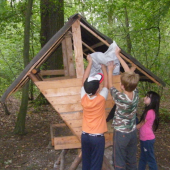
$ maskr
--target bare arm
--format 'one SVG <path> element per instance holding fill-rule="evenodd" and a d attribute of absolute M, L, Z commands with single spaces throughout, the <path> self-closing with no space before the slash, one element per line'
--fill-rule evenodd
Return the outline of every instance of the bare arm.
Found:
<path fill-rule="evenodd" d="M 130 70 L 129 66 L 128 66 L 124 60 L 120 57 L 120 52 L 121 50 L 118 46 L 115 52 L 115 53 L 121 64 L 124 69 L 125 72 L 129 72 Z"/>
<path fill-rule="evenodd" d="M 104 77 L 104 87 L 108 88 L 108 78 L 107 73 L 106 66 L 102 64 L 103 65 L 101 65 Z"/>
<path fill-rule="evenodd" d="M 115 68 L 113 60 L 112 62 L 111 60 L 108 64 L 108 82 L 109 90 L 112 86 L 112 80 L 113 72 L 114 68 Z"/>
<path fill-rule="evenodd" d="M 82 82 L 82 86 L 83 85 L 85 81 L 89 76 L 92 64 L 92 59 L 90 55 L 87 55 L 88 65 L 83 76 Z"/>
<path fill-rule="evenodd" d="M 136 70 L 136 66 L 132 63 L 131 62 L 132 65 L 130 69 L 131 72 L 134 72 Z"/>

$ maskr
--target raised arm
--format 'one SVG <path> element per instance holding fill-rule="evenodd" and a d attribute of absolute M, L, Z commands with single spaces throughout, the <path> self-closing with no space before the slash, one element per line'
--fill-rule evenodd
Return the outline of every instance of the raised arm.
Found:
<path fill-rule="evenodd" d="M 108 77 L 106 67 L 105 65 L 101 64 L 102 69 L 104 77 L 104 87 L 108 88 Z"/>
<path fill-rule="evenodd" d="M 112 86 L 112 80 L 113 72 L 114 68 L 115 68 L 113 60 L 112 62 L 111 60 L 108 64 L 108 82 L 109 90 Z"/>
<path fill-rule="evenodd" d="M 88 65 L 83 76 L 82 82 L 82 86 L 83 85 L 85 81 L 89 76 L 92 64 L 92 59 L 90 55 L 91 54 L 87 55 Z"/>
<path fill-rule="evenodd" d="M 121 64 L 124 69 L 125 72 L 129 72 L 130 70 L 129 66 L 127 65 L 125 61 L 121 58 L 120 53 L 121 49 L 118 47 L 117 46 L 115 53 Z"/>

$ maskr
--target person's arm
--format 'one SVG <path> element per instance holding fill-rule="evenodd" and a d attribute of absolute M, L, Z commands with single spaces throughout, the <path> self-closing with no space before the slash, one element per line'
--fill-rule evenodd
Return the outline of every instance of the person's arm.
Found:
<path fill-rule="evenodd" d="M 136 69 L 136 67 L 133 63 L 130 69 L 131 72 L 134 72 Z"/>
<path fill-rule="evenodd" d="M 113 73 L 114 67 L 115 69 L 114 63 L 115 62 L 111 61 L 109 62 L 108 63 L 108 82 L 109 90 L 112 86 L 112 79 Z"/>
<path fill-rule="evenodd" d="M 89 76 L 92 64 L 92 59 L 90 55 L 91 54 L 87 55 L 88 65 L 83 76 L 82 82 L 82 86 L 83 85 L 85 81 Z"/>
<path fill-rule="evenodd" d="M 102 69 L 104 77 L 104 86 L 102 86 L 108 88 L 108 77 L 106 67 L 105 65 L 101 64 Z"/>
<path fill-rule="evenodd" d="M 127 65 L 125 61 L 121 58 L 120 53 L 121 49 L 118 47 L 117 46 L 115 53 L 121 64 L 124 69 L 125 72 L 129 72 L 130 70 L 129 66 Z"/>
<path fill-rule="evenodd" d="M 145 121 L 143 121 L 136 125 L 136 128 L 139 129 L 146 123 L 146 119 Z"/>

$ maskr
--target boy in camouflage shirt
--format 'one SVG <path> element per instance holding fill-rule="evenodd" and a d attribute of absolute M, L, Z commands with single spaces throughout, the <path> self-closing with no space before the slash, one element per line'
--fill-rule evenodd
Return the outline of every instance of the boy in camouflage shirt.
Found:
<path fill-rule="evenodd" d="M 108 66 L 108 81 L 111 94 L 116 105 L 116 109 L 115 114 L 113 120 L 114 133 L 113 142 L 113 163 L 115 170 L 137 170 L 137 163 L 136 159 L 137 147 L 137 142 L 136 121 L 136 113 L 138 102 L 138 93 L 136 88 L 139 80 L 139 75 L 134 73 L 120 56 L 120 50 L 117 46 L 116 53 L 116 55 L 125 71 L 121 76 L 121 83 L 120 85 L 123 92 L 119 92 L 112 84 L 112 75 L 114 67 L 114 63 L 110 62 Z"/>

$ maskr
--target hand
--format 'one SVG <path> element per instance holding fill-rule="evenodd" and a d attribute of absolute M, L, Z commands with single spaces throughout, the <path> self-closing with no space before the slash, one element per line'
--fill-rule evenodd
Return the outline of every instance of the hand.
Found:
<path fill-rule="evenodd" d="M 118 55 L 119 55 L 121 50 L 117 45 L 116 51 L 115 49 L 115 54 Z"/>
<path fill-rule="evenodd" d="M 87 55 L 87 60 L 89 63 L 92 62 L 92 58 L 90 54 Z"/>
<path fill-rule="evenodd" d="M 141 129 L 140 128 L 140 125 L 138 123 L 136 126 L 137 130 Z"/>
<path fill-rule="evenodd" d="M 114 61 L 110 61 L 109 63 L 108 61 L 108 71 L 112 71 L 113 73 L 113 71 L 116 66 L 115 64 L 114 66 Z"/>
<path fill-rule="evenodd" d="M 102 69 L 106 69 L 106 66 L 103 64 L 101 64 L 101 67 Z"/>

